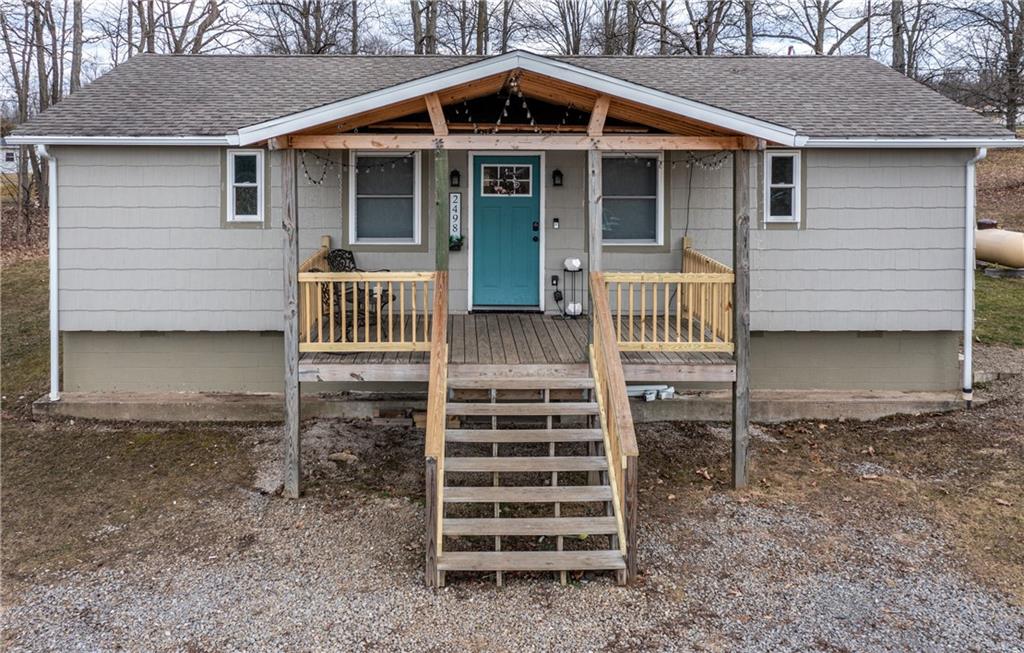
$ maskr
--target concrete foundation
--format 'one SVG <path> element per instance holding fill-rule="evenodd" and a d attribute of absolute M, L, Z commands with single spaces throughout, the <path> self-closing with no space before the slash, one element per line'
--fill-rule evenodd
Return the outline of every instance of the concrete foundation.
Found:
<path fill-rule="evenodd" d="M 37 416 L 88 419 L 161 422 L 279 422 L 283 420 L 284 404 L 281 394 L 177 393 L 65 393 L 60 401 L 52 402 L 45 396 L 34 403 L 33 411 Z M 883 391 L 863 392 L 820 391 L 755 391 L 751 395 L 753 421 L 768 423 L 804 419 L 875 419 L 894 414 L 910 414 L 956 410 L 964 405 L 958 393 Z M 726 421 L 730 420 L 731 400 L 728 391 L 710 391 L 683 395 L 670 400 L 632 401 L 632 411 L 636 422 L 678 421 Z M 393 411 L 426 410 L 423 396 L 405 396 L 397 398 L 369 397 L 338 397 L 327 395 L 306 395 L 302 399 L 303 418 L 370 418 Z"/>

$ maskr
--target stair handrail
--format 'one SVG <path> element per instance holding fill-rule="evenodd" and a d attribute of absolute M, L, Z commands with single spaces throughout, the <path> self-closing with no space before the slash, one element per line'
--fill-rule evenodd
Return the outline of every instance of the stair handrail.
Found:
<path fill-rule="evenodd" d="M 440 583 L 437 561 L 441 555 L 443 539 L 441 532 L 443 522 L 445 437 L 447 390 L 448 347 L 447 342 L 448 272 L 438 271 L 436 276 L 433 307 L 425 438 L 426 528 L 426 584 L 431 587 L 437 587 Z"/>
<path fill-rule="evenodd" d="M 590 276 L 593 340 L 590 348 L 591 360 L 609 466 L 609 481 L 612 486 L 616 518 L 621 530 L 619 546 L 626 560 L 626 581 L 636 578 L 637 566 L 636 554 L 638 485 L 637 469 L 638 447 L 616 335 L 613 325 L 604 275 L 600 272 L 592 272 Z"/>

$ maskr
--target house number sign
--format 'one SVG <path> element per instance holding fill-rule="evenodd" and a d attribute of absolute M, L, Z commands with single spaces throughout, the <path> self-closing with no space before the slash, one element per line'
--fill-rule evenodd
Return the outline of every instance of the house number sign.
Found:
<path fill-rule="evenodd" d="M 449 195 L 449 216 L 450 228 L 449 232 L 451 236 L 461 236 L 462 196 L 460 192 L 451 192 Z"/>

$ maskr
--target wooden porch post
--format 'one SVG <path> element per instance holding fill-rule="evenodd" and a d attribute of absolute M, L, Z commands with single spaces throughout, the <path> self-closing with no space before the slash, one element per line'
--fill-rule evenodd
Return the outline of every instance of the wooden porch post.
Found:
<path fill-rule="evenodd" d="M 297 498 L 301 491 L 300 433 L 299 429 L 300 417 L 298 370 L 298 324 L 297 311 L 298 289 L 298 221 L 296 175 L 296 150 L 288 148 L 282 151 L 281 183 L 283 195 L 283 223 L 284 333 L 285 373 L 284 484 L 284 495 L 289 498 Z"/>
<path fill-rule="evenodd" d="M 589 270 L 593 272 L 602 270 L 602 218 L 601 211 L 602 181 L 602 156 L 600 151 L 589 149 L 588 154 L 588 205 L 589 227 L 588 233 L 589 265 Z"/>
<path fill-rule="evenodd" d="M 733 290 L 733 308 L 736 379 L 733 385 L 732 407 L 733 429 L 732 456 L 732 480 L 734 489 L 744 488 L 748 482 L 748 454 L 750 407 L 749 368 L 750 329 L 749 306 L 749 273 L 750 171 L 750 150 L 738 150 L 733 153 L 733 205 L 734 212 L 733 235 L 733 264 L 735 275 Z"/>
<path fill-rule="evenodd" d="M 448 189 L 448 151 L 443 148 L 439 139 L 434 151 L 436 226 L 436 271 L 447 271 L 449 266 L 449 236 L 447 195 Z"/>

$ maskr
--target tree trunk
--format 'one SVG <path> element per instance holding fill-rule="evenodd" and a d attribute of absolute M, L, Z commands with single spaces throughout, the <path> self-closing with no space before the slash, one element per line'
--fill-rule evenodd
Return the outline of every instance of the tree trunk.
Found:
<path fill-rule="evenodd" d="M 488 9 L 486 0 L 478 0 L 477 5 L 476 36 L 476 55 L 485 55 L 487 50 L 489 27 L 488 23 L 489 21 Z"/>
<path fill-rule="evenodd" d="M 423 54 L 423 38 L 421 18 L 422 18 L 422 10 L 418 0 L 410 0 L 410 11 L 413 33 L 414 54 Z"/>
<path fill-rule="evenodd" d="M 82 52 L 83 44 L 83 27 L 82 2 L 75 0 L 73 10 L 73 25 L 72 58 L 69 84 L 70 92 L 73 93 L 80 89 L 81 85 Z"/>
<path fill-rule="evenodd" d="M 358 54 L 359 48 L 359 25 L 358 0 L 351 0 L 351 41 L 350 50 L 351 54 Z"/>
<path fill-rule="evenodd" d="M 146 38 L 146 53 L 155 53 L 155 40 L 156 22 L 154 0 L 147 0 L 148 10 L 147 8 L 146 25 L 146 30 L 145 34 Z"/>
<path fill-rule="evenodd" d="M 743 4 L 744 26 L 744 36 L 745 40 L 744 51 L 745 55 L 754 55 L 754 24 L 755 0 L 744 0 Z"/>
<path fill-rule="evenodd" d="M 907 72 L 906 51 L 904 35 L 904 31 L 903 4 L 902 0 L 892 0 L 890 8 L 890 16 L 892 36 L 892 68 L 905 75 Z"/>
<path fill-rule="evenodd" d="M 668 41 L 668 0 L 661 0 L 659 7 L 659 55 L 665 55 L 669 54 Z"/>
<path fill-rule="evenodd" d="M 39 103 L 39 112 L 43 111 L 49 107 L 49 88 L 46 55 L 43 34 L 43 20 L 42 9 L 38 1 L 32 4 L 33 26 L 37 72 L 37 84 Z"/>

